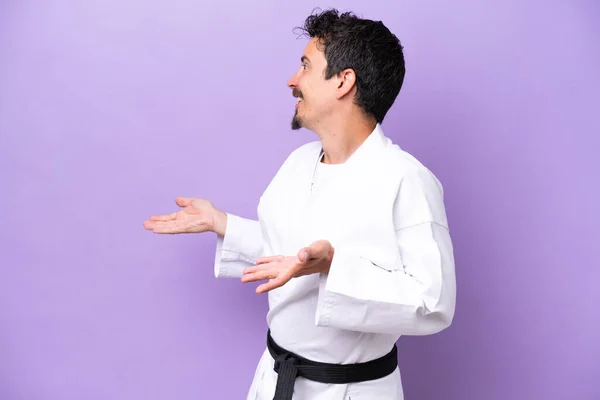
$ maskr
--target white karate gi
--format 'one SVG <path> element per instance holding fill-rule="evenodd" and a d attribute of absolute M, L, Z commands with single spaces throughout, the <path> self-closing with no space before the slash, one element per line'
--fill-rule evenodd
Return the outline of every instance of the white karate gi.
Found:
<path fill-rule="evenodd" d="M 321 142 L 314 142 L 301 146 L 288 157 L 261 197 L 258 208 L 259 222 L 229 214 L 225 236 L 218 237 L 215 261 L 215 277 L 241 278 L 243 268 L 253 265 L 258 257 L 273 255 L 296 255 L 301 248 L 321 239 L 330 240 L 335 250 L 329 274 L 315 274 L 293 279 L 283 286 L 268 293 L 269 309 L 267 320 L 275 342 L 285 349 L 315 361 L 331 363 L 352 363 L 369 361 L 387 354 L 401 335 L 423 335 L 436 333 L 447 327 L 453 319 L 456 293 L 453 250 L 443 200 L 442 187 L 434 175 L 417 160 L 391 142 L 378 124 L 374 131 L 344 164 L 333 165 L 320 163 Z M 400 373 L 397 368 L 391 375 L 377 380 L 351 384 L 323 384 L 300 377 L 295 380 L 294 400 L 399 400 L 403 398 Z M 257 367 L 247 400 L 272 400 L 277 379 L 270 353 L 266 349 Z"/>

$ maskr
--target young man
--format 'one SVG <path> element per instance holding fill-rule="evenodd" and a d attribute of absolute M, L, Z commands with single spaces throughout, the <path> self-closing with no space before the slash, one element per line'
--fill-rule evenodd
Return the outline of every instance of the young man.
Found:
<path fill-rule="evenodd" d="M 267 281 L 258 286 L 257 293 L 268 293 L 269 301 L 267 347 L 258 365 L 247 399 L 288 399 L 323 400 L 342 399 L 397 400 L 403 398 L 395 344 L 401 335 L 423 335 L 436 333 L 448 327 L 453 318 L 455 303 L 455 278 L 453 254 L 440 183 L 429 170 L 385 136 L 380 125 L 400 90 L 405 72 L 402 47 L 397 38 L 381 23 L 330 10 L 307 18 L 303 27 L 310 40 L 301 58 L 301 66 L 287 84 L 298 101 L 292 123 L 292 129 L 306 128 L 316 133 L 320 140 L 301 146 L 288 157 L 261 197 L 258 208 L 259 222 L 222 212 L 205 199 L 176 198 L 181 210 L 169 215 L 151 217 L 144 226 L 156 233 L 216 232 L 218 237 L 215 265 L 215 276 L 241 278 L 242 282 Z"/>

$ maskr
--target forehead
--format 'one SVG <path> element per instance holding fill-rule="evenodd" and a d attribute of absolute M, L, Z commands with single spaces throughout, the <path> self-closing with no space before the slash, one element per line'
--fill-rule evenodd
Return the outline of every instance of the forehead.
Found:
<path fill-rule="evenodd" d="M 307 57 L 312 63 L 320 62 L 324 62 L 325 58 L 324 54 L 320 49 L 321 46 L 318 45 L 318 38 L 312 38 L 307 44 L 302 55 Z"/>

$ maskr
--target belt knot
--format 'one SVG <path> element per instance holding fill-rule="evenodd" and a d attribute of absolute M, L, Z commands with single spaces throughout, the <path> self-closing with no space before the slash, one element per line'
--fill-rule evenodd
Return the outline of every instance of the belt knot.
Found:
<path fill-rule="evenodd" d="M 285 365 L 289 367 L 294 367 L 299 364 L 298 360 L 290 354 L 288 353 L 282 353 L 276 357 L 274 365 L 274 370 L 277 372 Z"/>

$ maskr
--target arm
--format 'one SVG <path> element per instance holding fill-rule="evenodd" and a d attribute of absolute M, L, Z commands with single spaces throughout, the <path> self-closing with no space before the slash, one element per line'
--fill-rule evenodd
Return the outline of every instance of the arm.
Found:
<path fill-rule="evenodd" d="M 255 261 L 261 255 L 263 248 L 263 240 L 261 227 L 258 221 L 244 218 L 231 214 L 227 214 L 223 216 L 225 222 L 221 224 L 222 229 L 215 229 L 217 236 L 217 241 L 214 270 L 216 278 L 238 278 L 242 276 L 242 272 L 244 268 L 254 265 Z"/>
<path fill-rule="evenodd" d="M 423 335 L 436 333 L 448 327 L 453 319 L 455 303 L 455 282 L 453 248 L 445 218 L 441 189 L 431 177 L 415 175 L 405 180 L 401 185 L 394 209 L 394 217 L 398 250 L 398 260 L 392 265 L 376 265 L 364 254 L 357 254 L 350 248 L 336 247 L 328 274 L 321 274 L 316 320 L 317 325 L 350 330 L 405 335 Z"/>
<path fill-rule="evenodd" d="M 178 197 L 175 202 L 183 209 L 166 215 L 158 215 L 152 216 L 143 223 L 145 228 L 159 234 L 169 234 L 215 232 L 217 236 L 217 247 L 215 257 L 214 272 L 216 277 L 241 277 L 243 268 L 253 264 L 255 259 L 261 255 L 263 246 L 262 239 L 262 231 L 258 221 L 243 218 L 223 212 L 206 199 Z"/>

